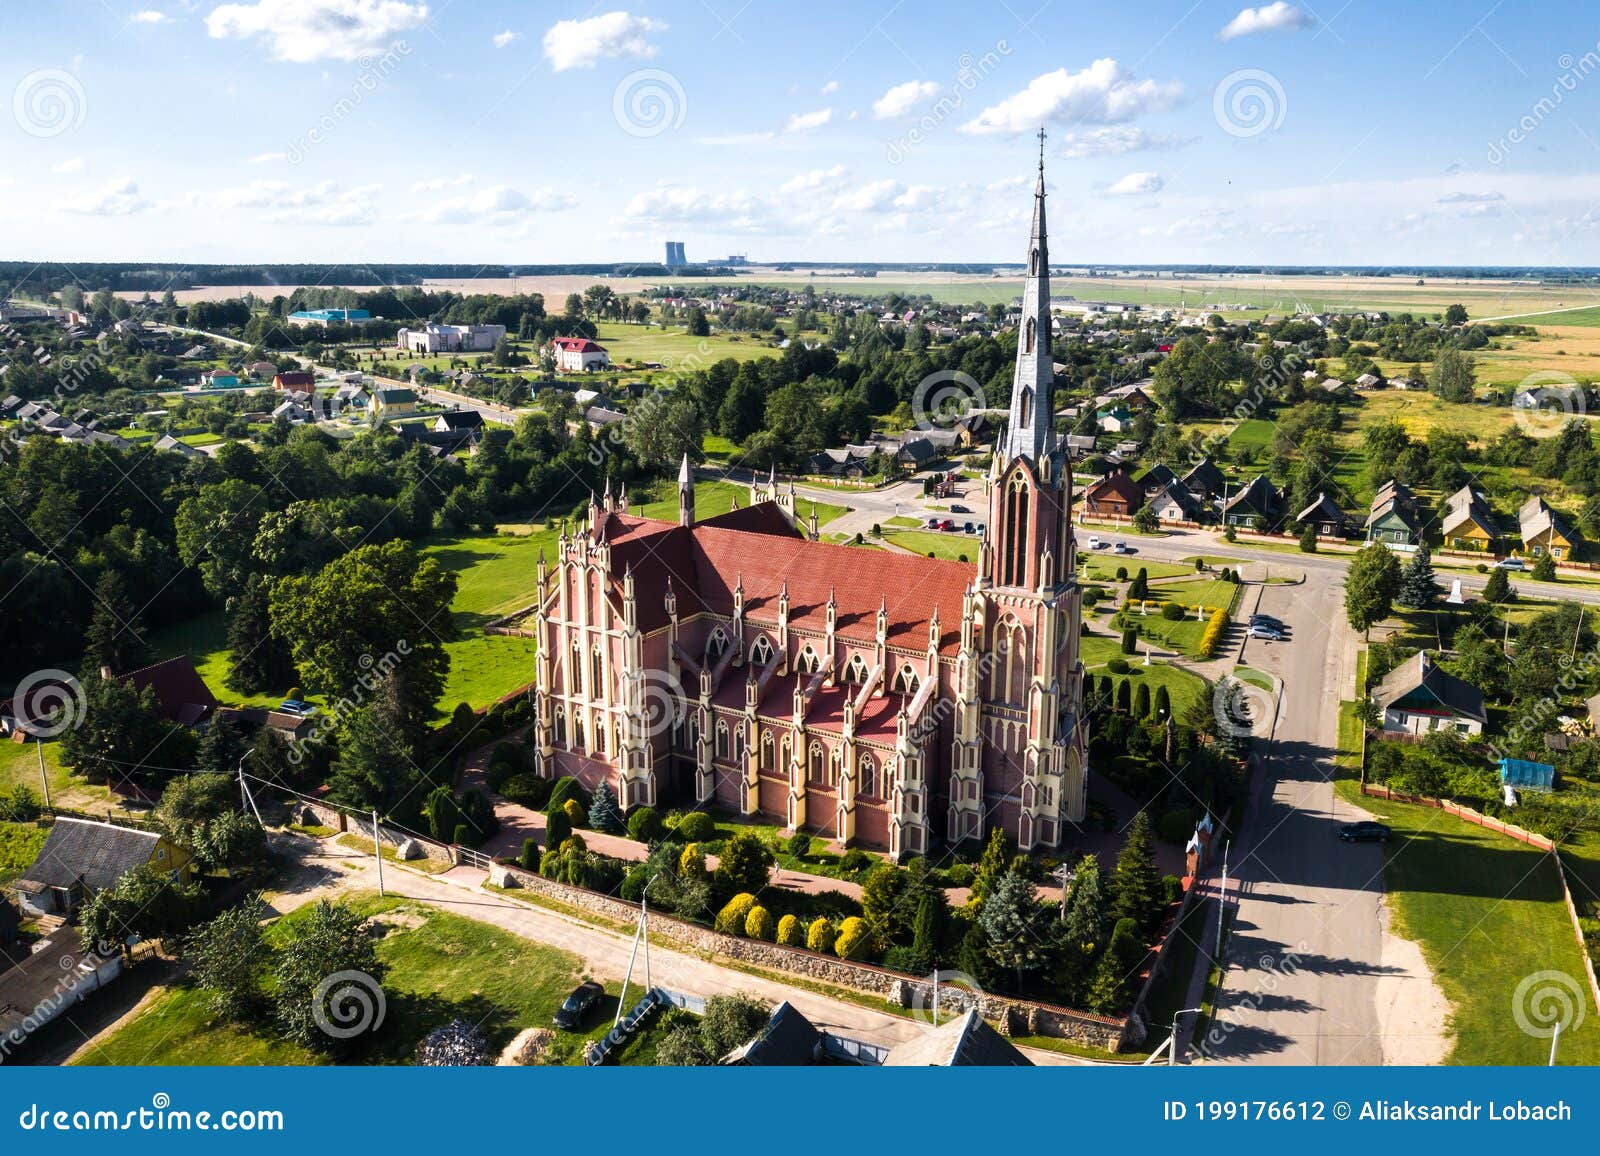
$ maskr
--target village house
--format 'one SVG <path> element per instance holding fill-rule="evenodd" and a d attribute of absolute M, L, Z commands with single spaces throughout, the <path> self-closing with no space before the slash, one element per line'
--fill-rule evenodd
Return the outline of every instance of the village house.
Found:
<path fill-rule="evenodd" d="M 1382 728 L 1385 733 L 1419 735 L 1438 730 L 1451 731 L 1465 735 L 1480 735 L 1487 720 L 1482 691 L 1438 667 L 1424 650 L 1389 674 L 1372 693 L 1372 700 L 1382 713 Z"/>
<path fill-rule="evenodd" d="M 1148 489 L 1145 504 L 1162 523 L 1197 522 L 1204 519 L 1204 507 L 1184 486 L 1181 481 L 1175 479 L 1158 489 L 1154 495 L 1150 495 Z"/>
<path fill-rule="evenodd" d="M 1262 531 L 1270 529 L 1280 517 L 1281 497 L 1278 491 L 1263 473 L 1256 476 L 1236 493 L 1227 499 L 1222 511 L 1224 525 Z"/>
<path fill-rule="evenodd" d="M 1319 492 L 1315 500 L 1296 515 L 1295 522 L 1302 526 L 1312 526 L 1317 537 L 1340 538 L 1348 536 L 1349 520 L 1345 514 L 1325 492 Z"/>
<path fill-rule="evenodd" d="M 117 676 L 118 680 L 130 685 L 141 694 L 148 689 L 154 693 L 161 716 L 184 727 L 197 727 L 206 722 L 218 706 L 218 702 L 188 655 L 178 656 Z M 110 668 L 101 668 L 102 678 L 112 677 Z"/>
<path fill-rule="evenodd" d="M 1194 466 L 1181 480 L 1190 493 L 1203 501 L 1209 502 L 1224 495 L 1226 487 L 1226 477 L 1208 456 Z"/>
<path fill-rule="evenodd" d="M 1144 504 L 1145 496 L 1144 491 L 1122 468 L 1114 468 L 1086 491 L 1084 500 L 1085 512 L 1091 515 L 1119 517 L 1129 517 Z"/>
<path fill-rule="evenodd" d="M 1542 497 L 1532 496 L 1519 508 L 1518 515 L 1521 539 L 1521 546 L 1517 552 L 1536 558 L 1547 555 L 1558 561 L 1573 559 L 1581 541 L 1580 537 L 1567 525 L 1563 516 L 1547 504 Z"/>
<path fill-rule="evenodd" d="M 1379 488 L 1374 497 L 1364 527 L 1367 542 L 1381 542 L 1393 546 L 1416 546 L 1421 542 L 1422 524 L 1414 496 L 1407 486 L 1394 479 Z"/>
<path fill-rule="evenodd" d="M 416 412 L 418 401 L 418 394 L 412 389 L 400 387 L 385 387 L 374 390 L 371 404 L 373 414 L 380 419 L 387 419 L 406 416 Z"/>
<path fill-rule="evenodd" d="M 324 326 L 331 324 L 361 324 L 374 319 L 369 310 L 352 308 L 321 308 L 317 309 L 295 311 L 287 316 L 286 321 L 291 327 L 300 327 L 313 325 Z"/>
<path fill-rule="evenodd" d="M 1463 487 L 1448 498 L 1442 520 L 1442 543 L 1445 549 L 1486 553 L 1496 552 L 1500 536 L 1495 520 L 1480 494 L 1469 485 Z"/>
<path fill-rule="evenodd" d="M 271 383 L 273 390 L 279 392 L 287 392 L 300 391 L 311 392 L 315 390 L 316 380 L 314 374 L 308 371 L 282 371 L 273 375 Z"/>
<path fill-rule="evenodd" d="M 113 887 L 126 873 L 146 865 L 171 874 L 175 880 L 187 882 L 191 874 L 192 855 L 159 832 L 70 817 L 58 817 L 33 863 L 10 888 L 25 916 L 70 917 L 92 893 Z"/>
<path fill-rule="evenodd" d="M 237 388 L 241 383 L 240 378 L 236 372 L 230 369 L 214 369 L 202 375 L 202 381 L 205 387 L 217 389 L 226 388 Z"/>
<path fill-rule="evenodd" d="M 611 363 L 607 349 L 591 339 L 580 337 L 556 337 L 551 339 L 549 346 L 555 359 L 557 371 L 575 373 L 593 372 L 609 368 Z"/>

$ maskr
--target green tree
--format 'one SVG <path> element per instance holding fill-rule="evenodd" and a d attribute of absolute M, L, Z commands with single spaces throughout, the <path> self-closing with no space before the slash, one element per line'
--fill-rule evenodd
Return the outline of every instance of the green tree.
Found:
<path fill-rule="evenodd" d="M 247 694 L 285 690 L 295 682 L 296 676 L 287 645 L 271 632 L 270 581 L 262 577 L 253 577 L 239 593 L 229 599 L 228 639 L 229 665 L 227 684 L 232 689 Z"/>
<path fill-rule="evenodd" d="M 607 833 L 618 833 L 624 830 L 621 812 L 614 792 L 608 782 L 602 781 L 595 790 L 588 814 L 588 822 L 591 829 Z"/>
<path fill-rule="evenodd" d="M 759 893 L 768 885 L 773 858 L 772 854 L 756 834 L 741 830 L 725 842 L 715 873 L 715 881 L 723 894 L 741 892 Z"/>
<path fill-rule="evenodd" d="M 1317 539 L 1317 533 L 1315 525 L 1308 523 L 1303 527 L 1299 537 L 1299 547 L 1302 552 L 1309 553 L 1316 553 L 1318 548 Z"/>
<path fill-rule="evenodd" d="M 338 728 L 338 752 L 328 780 L 330 797 L 339 803 L 365 811 L 375 810 L 390 814 L 415 811 L 414 795 L 421 776 L 413 747 L 390 702 L 380 700 L 365 704 L 343 717 Z"/>
<path fill-rule="evenodd" d="M 658 391 L 636 402 L 622 426 L 623 443 L 641 463 L 657 466 L 669 466 L 678 463 L 686 453 L 692 462 L 698 462 L 703 456 L 704 421 L 696 402 L 684 392 L 669 393 Z"/>
<path fill-rule="evenodd" d="M 193 838 L 194 850 L 199 861 L 209 871 L 226 871 L 232 877 L 251 875 L 264 869 L 269 862 L 270 852 L 266 832 L 254 816 L 235 811 L 228 811 L 216 817 L 195 831 Z"/>
<path fill-rule="evenodd" d="M 457 589 L 457 577 L 401 540 L 359 547 L 335 559 L 314 576 L 285 578 L 276 584 L 269 598 L 273 632 L 288 645 L 295 666 L 307 683 L 330 696 L 362 701 L 387 681 L 399 724 L 414 739 L 431 720 L 450 665 L 444 643 L 457 635 L 450 606 Z"/>
<path fill-rule="evenodd" d="M 1018 993 L 1023 989 L 1024 973 L 1040 969 L 1047 960 L 1046 940 L 1041 931 L 1040 907 L 1031 881 L 1017 871 L 1009 870 L 1001 878 L 983 905 L 979 918 L 988 942 L 988 950 L 998 966 L 1014 973 Z"/>
<path fill-rule="evenodd" d="M 142 693 L 126 682 L 93 676 L 85 680 L 81 722 L 63 733 L 60 740 L 62 761 L 93 782 L 163 776 L 172 768 L 189 768 L 193 763 L 196 741 L 193 732 L 163 720 L 152 688 Z"/>
<path fill-rule="evenodd" d="M 1483 597 L 1486 603 L 1498 604 L 1514 600 L 1515 592 L 1511 586 L 1506 570 L 1496 566 L 1491 570 L 1483 591 Z"/>
<path fill-rule="evenodd" d="M 1365 633 L 1374 624 L 1389 616 L 1395 596 L 1399 592 L 1401 576 L 1399 560 L 1384 544 L 1375 542 L 1358 552 L 1347 571 L 1345 586 L 1345 607 L 1350 626 Z"/>
<path fill-rule="evenodd" d="M 1557 581 L 1557 573 L 1553 556 L 1547 552 L 1537 558 L 1532 568 L 1530 576 L 1534 581 L 1549 582 Z"/>
<path fill-rule="evenodd" d="M 293 936 L 279 954 L 273 971 L 276 984 L 274 1006 L 279 1028 L 288 1039 L 309 1049 L 330 1052 L 346 1051 L 362 1033 L 344 1035 L 363 1023 L 368 1031 L 376 1027 L 382 1002 L 383 966 L 377 956 L 370 921 L 347 906 L 323 900 L 293 925 Z M 325 982 L 344 973 L 357 973 L 364 981 L 351 977 L 343 984 L 327 987 Z M 330 1034 L 323 1025 L 332 1023 L 339 1035 Z"/>
<path fill-rule="evenodd" d="M 948 908 L 943 892 L 935 888 L 924 889 L 917 903 L 908 969 L 915 975 L 929 975 L 938 967 L 940 943 L 948 916 Z"/>
<path fill-rule="evenodd" d="M 1446 344 L 1439 349 L 1430 374 L 1430 388 L 1439 396 L 1448 401 L 1459 403 L 1469 403 L 1474 400 L 1476 379 L 1475 362 L 1472 356 L 1453 344 Z"/>
<path fill-rule="evenodd" d="M 862 885 L 861 898 L 862 914 L 878 940 L 884 945 L 905 942 L 911 935 L 911 922 L 915 908 L 907 899 L 910 878 L 908 872 L 886 862 L 876 867 L 870 872 Z"/>
<path fill-rule="evenodd" d="M 254 566 L 252 556 L 261 519 L 271 506 L 260 487 L 233 478 L 204 487 L 180 504 L 174 519 L 179 556 L 186 566 L 196 567 L 207 591 L 219 601 L 244 588 Z"/>
<path fill-rule="evenodd" d="M 261 1015 L 264 1000 L 262 984 L 272 955 L 264 940 L 256 902 L 248 901 L 225 909 L 215 918 L 195 929 L 184 941 L 183 952 L 192 980 L 205 996 L 206 1004 L 214 1014 L 235 1022 L 246 1022 Z"/>
<path fill-rule="evenodd" d="M 94 607 L 90 625 L 85 637 L 85 663 L 97 669 L 104 667 L 119 675 L 145 665 L 149 652 L 143 638 L 143 626 L 138 610 L 127 596 L 122 578 L 116 571 L 107 570 L 96 583 L 94 594 Z"/>
<path fill-rule="evenodd" d="M 1130 917 L 1117 921 L 1106 948 L 1102 953 L 1086 994 L 1085 1002 L 1090 1010 L 1100 1014 L 1113 1015 L 1125 1009 L 1130 996 L 1128 981 L 1137 967 L 1144 948 L 1137 921 Z"/>
<path fill-rule="evenodd" d="M 1411 609 L 1430 609 L 1437 600 L 1440 590 L 1431 561 L 1429 551 L 1425 545 L 1420 545 L 1403 568 L 1395 600 L 1399 605 Z"/>
<path fill-rule="evenodd" d="M 1147 811 L 1141 810 L 1130 825 L 1126 842 L 1119 854 L 1111 882 L 1110 918 L 1114 920 L 1131 919 L 1142 929 L 1154 926 L 1164 907 L 1160 874 L 1155 859 L 1151 823 Z"/>
<path fill-rule="evenodd" d="M 185 885 L 175 880 L 172 873 L 144 865 L 125 874 L 111 887 L 94 892 L 79 910 L 80 940 L 103 951 L 135 941 L 162 939 L 189 927 L 203 897 L 198 885 Z"/>
<path fill-rule="evenodd" d="M 966 905 L 968 911 L 975 914 L 980 911 L 985 900 L 1006 870 L 1010 859 L 1010 847 L 1003 828 L 997 825 L 992 828 L 979 861 Z"/>

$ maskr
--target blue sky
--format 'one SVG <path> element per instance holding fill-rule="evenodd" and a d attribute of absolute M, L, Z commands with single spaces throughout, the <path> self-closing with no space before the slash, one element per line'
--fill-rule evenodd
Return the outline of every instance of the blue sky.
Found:
<path fill-rule="evenodd" d="M 45 259 L 550 262 L 655 259 L 665 238 L 685 240 L 691 260 L 742 251 L 757 259 L 1016 261 L 1023 246 L 1038 123 L 1047 126 L 1053 259 L 1057 262 L 1600 264 L 1600 18 L 1581 4 L 1226 3 L 902 2 L 779 4 L 770 0 L 528 5 L 397 0 L 256 0 L 218 5 L 177 0 L 71 0 L 10 10 L 0 54 L 0 257 Z"/>

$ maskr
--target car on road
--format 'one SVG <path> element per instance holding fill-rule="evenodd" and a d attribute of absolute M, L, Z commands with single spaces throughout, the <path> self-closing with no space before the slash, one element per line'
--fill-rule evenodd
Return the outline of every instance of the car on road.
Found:
<path fill-rule="evenodd" d="M 951 513 L 968 514 L 972 513 L 972 510 L 965 506 L 960 504 L 953 504 L 950 508 Z"/>
<path fill-rule="evenodd" d="M 1106 544 L 1102 539 L 1097 536 L 1092 536 L 1087 540 L 1086 547 L 1091 550 L 1099 550 L 1104 548 Z"/>
<path fill-rule="evenodd" d="M 1393 833 L 1389 827 L 1376 821 L 1362 821 L 1341 825 L 1338 831 L 1339 840 L 1347 842 L 1372 842 L 1387 843 Z"/>
<path fill-rule="evenodd" d="M 1527 568 L 1525 564 L 1521 559 L 1513 557 L 1509 557 L 1498 560 L 1494 564 L 1494 568 L 1509 571 L 1521 571 Z"/>
<path fill-rule="evenodd" d="M 968 521 L 963 524 L 963 532 L 970 534 L 976 533 L 975 523 Z"/>
<path fill-rule="evenodd" d="M 1123 541 L 1117 541 L 1112 544 L 1111 551 L 1115 554 L 1126 554 L 1132 552 Z"/>
<path fill-rule="evenodd" d="M 1285 628 L 1285 624 L 1282 620 L 1270 615 L 1259 613 L 1253 613 L 1249 619 L 1249 626 L 1264 625 L 1280 631 Z"/>
<path fill-rule="evenodd" d="M 1282 630 L 1266 624 L 1252 623 L 1248 629 L 1248 638 L 1269 641 L 1283 641 L 1286 637 Z"/>
<path fill-rule="evenodd" d="M 577 1030 L 586 1014 L 594 1008 L 604 993 L 603 985 L 591 980 L 582 983 L 570 993 L 553 1016 L 553 1023 L 557 1028 L 568 1031 Z"/>

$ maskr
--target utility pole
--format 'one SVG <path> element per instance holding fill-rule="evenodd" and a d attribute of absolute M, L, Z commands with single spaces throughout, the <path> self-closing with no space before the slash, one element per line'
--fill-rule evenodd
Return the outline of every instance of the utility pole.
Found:
<path fill-rule="evenodd" d="M 36 748 L 39 764 L 45 810 L 53 812 L 53 808 L 45 761 L 42 748 L 42 738 L 36 738 Z"/>
<path fill-rule="evenodd" d="M 381 851 L 381 841 L 378 820 L 378 809 L 373 809 L 372 814 L 373 832 L 377 873 L 378 888 L 381 897 L 385 896 Z"/>
<path fill-rule="evenodd" d="M 1555 1066 L 1557 1050 L 1561 1028 L 1560 1020 L 1557 1020 L 1554 1025 L 1551 1048 L 1547 1066 Z"/>

